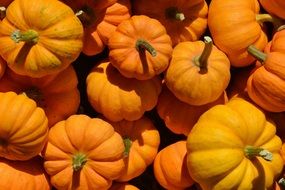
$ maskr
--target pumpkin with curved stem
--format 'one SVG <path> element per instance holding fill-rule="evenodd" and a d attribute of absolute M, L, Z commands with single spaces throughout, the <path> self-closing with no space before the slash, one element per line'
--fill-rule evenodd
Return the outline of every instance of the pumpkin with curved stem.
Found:
<path fill-rule="evenodd" d="M 117 122 L 109 122 L 114 128 L 114 130 L 120 134 L 123 138 L 125 146 L 124 161 L 126 165 L 125 169 L 117 180 L 115 181 L 126 182 L 132 179 L 141 175 L 146 169 L 150 164 L 152 164 L 158 151 L 160 143 L 160 137 L 159 132 L 154 125 L 151 120 L 146 117 L 147 116 L 143 116 L 139 119 L 134 121 L 128 121 L 124 120 Z"/>
<path fill-rule="evenodd" d="M 115 184 L 114 182 L 109 190 L 139 190 L 138 188 L 130 184 L 126 183 L 121 183 L 115 182 Z"/>
<path fill-rule="evenodd" d="M 43 159 L 38 156 L 33 158 L 26 161 L 13 161 L 1 158 L 0 159 L 0 173 L 5 174 L 6 178 L 2 177 L 0 181 L 0 188 L 4 190 L 21 190 L 25 189 L 40 190 L 50 190 L 51 188 L 48 176 L 47 176 L 43 167 Z"/>
<path fill-rule="evenodd" d="M 264 109 L 271 112 L 281 112 L 285 111 L 285 74 L 284 60 L 285 58 L 285 48 L 284 44 L 285 40 L 285 29 L 275 33 L 271 42 L 269 42 L 263 53 L 255 47 L 251 45 L 248 49 L 249 53 L 256 57 L 261 62 L 261 66 L 256 69 L 250 76 L 247 82 L 247 88 L 249 96 L 255 103 Z"/>
<path fill-rule="evenodd" d="M 48 120 L 42 108 L 37 107 L 36 102 L 24 95 L 23 94 L 19 95 L 13 92 L 5 92 L 7 93 L 0 92 L 0 156 L 12 160 L 27 160 L 39 154 L 42 150 L 47 141 L 48 133 Z"/>
<path fill-rule="evenodd" d="M 83 28 L 81 22 L 75 15 L 71 8 L 57 0 L 31 0 L 27 1 L 23 0 L 14 0 L 7 9 L 5 17 L 0 24 L 0 43 L 2 44 L 0 48 L 0 54 L 12 70 L 18 74 L 38 78 L 46 75 L 58 73 L 68 67 L 79 55 L 82 49 Z"/>
<path fill-rule="evenodd" d="M 150 0 L 135 0 L 133 4 L 134 14 L 138 15 L 142 14 L 158 20 L 164 25 L 167 31 L 171 38 L 173 45 L 174 46 L 183 41 L 195 41 L 199 39 L 205 31 L 207 27 L 208 6 L 205 0 L 194 0 L 190 1 L 186 0 L 158 0 L 154 1 Z"/>
<path fill-rule="evenodd" d="M 169 64 L 170 59 L 172 54 L 172 44 L 171 40 L 169 36 L 166 32 L 165 28 L 158 20 L 148 17 L 144 15 L 136 15 L 123 22 L 118 26 L 116 30 L 110 38 L 108 44 L 109 50 L 109 58 L 111 63 L 119 70 L 121 74 L 128 78 L 135 78 L 141 80 L 146 80 L 152 78 L 157 75 L 165 71 Z"/>
<path fill-rule="evenodd" d="M 276 24 L 275 28 L 279 27 L 280 21 L 268 14 L 259 14 L 260 7 L 257 0 L 241 0 L 237 1 L 227 0 L 212 0 L 209 7 L 208 24 L 210 32 L 216 46 L 220 49 L 227 54 L 232 65 L 236 67 L 242 67 L 247 66 L 254 63 L 255 58 L 247 52 L 247 48 L 251 45 L 256 46 L 259 50 L 263 50 L 266 45 L 268 41 L 268 38 L 262 27 L 263 22 L 272 22 Z"/>
<path fill-rule="evenodd" d="M 76 113 L 78 109 L 80 101 L 80 94 L 77 88 L 78 82 L 77 76 L 71 64 L 70 66 L 56 75 L 50 75 L 40 78 L 33 78 L 25 76 L 18 75 L 13 72 L 8 68 L 5 74 L 1 80 L 0 78 L 0 92 L 13 91 L 17 93 L 25 93 L 29 97 L 35 101 L 39 107 L 43 108 L 46 114 L 48 121 L 49 127 L 53 126 L 57 122 L 65 119 L 71 115 Z"/>
<path fill-rule="evenodd" d="M 274 181 L 281 173 L 283 166 L 283 160 L 279 151 L 282 144 L 281 139 L 276 134 L 276 129 L 274 124 L 267 120 L 263 112 L 252 104 L 240 98 L 232 98 L 227 104 L 214 106 L 204 113 L 199 119 L 189 134 L 187 140 L 187 166 L 191 177 L 201 185 L 202 189 L 209 189 L 213 190 L 224 189 L 271 189 Z"/>
<path fill-rule="evenodd" d="M 123 119 L 133 121 L 141 118 L 146 111 L 149 111 L 155 107 L 162 87 L 161 80 L 157 77 L 148 80 L 144 80 L 130 79 L 123 77 L 115 67 L 107 60 L 103 60 L 95 66 L 88 75 L 86 80 L 87 92 L 88 99 L 93 108 L 98 112 L 104 115 L 108 119 L 112 121 L 119 121 Z"/>
<path fill-rule="evenodd" d="M 0 79 L 1 79 L 5 72 L 6 68 L 6 63 L 0 56 Z"/>
<path fill-rule="evenodd" d="M 162 186 L 166 189 L 176 190 L 180 190 L 185 189 L 193 185 L 194 183 L 193 179 L 190 176 L 188 172 L 186 158 L 187 157 L 186 140 L 182 140 L 171 144 L 167 146 L 160 150 L 155 158 L 154 162 L 153 167 L 155 178 L 159 183 Z"/>
<path fill-rule="evenodd" d="M 98 118 L 91 118 L 86 115 L 71 115 L 68 119 L 58 122 L 50 129 L 48 142 L 46 147 L 43 152 L 44 162 L 44 167 L 51 178 L 51 184 L 59 190 L 68 189 L 98 189 L 107 190 L 111 185 L 113 180 L 119 177 L 125 166 L 123 159 L 124 145 L 122 137 L 117 133 L 109 123 Z"/>
<path fill-rule="evenodd" d="M 285 2 L 282 0 L 259 0 L 260 3 L 264 9 L 270 13 L 279 17 L 283 19 L 285 19 L 285 15 L 284 11 L 285 7 Z"/>
<path fill-rule="evenodd" d="M 165 75 L 165 81 L 166 85 L 175 96 L 180 100 L 191 105 L 203 105 L 214 101 L 218 99 L 229 84 L 230 78 L 230 63 L 226 55 L 214 46 L 211 37 L 205 36 L 205 42 L 200 41 L 192 42 L 180 42 L 174 49 L 171 61 Z"/>

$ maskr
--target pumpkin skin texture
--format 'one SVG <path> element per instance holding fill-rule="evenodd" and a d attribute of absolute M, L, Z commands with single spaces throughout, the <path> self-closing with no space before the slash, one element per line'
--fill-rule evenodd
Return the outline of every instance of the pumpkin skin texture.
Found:
<path fill-rule="evenodd" d="M 1 79 L 5 72 L 6 68 L 6 63 L 1 57 L 0 60 L 0 79 Z"/>
<path fill-rule="evenodd" d="M 254 102 L 265 110 L 271 112 L 281 112 L 285 111 L 285 69 L 284 65 L 285 53 L 285 48 L 284 44 L 285 40 L 285 29 L 275 33 L 271 42 L 268 44 L 263 53 L 259 51 L 257 52 L 258 56 L 262 56 L 262 65 L 255 70 L 250 76 L 247 82 L 247 88 L 249 96 Z"/>
<path fill-rule="evenodd" d="M 139 190 L 138 188 L 130 184 L 126 183 L 113 183 L 113 184 L 109 190 Z"/>
<path fill-rule="evenodd" d="M 189 173 L 193 180 L 199 183 L 203 190 L 234 189 L 251 189 L 255 190 L 266 189 L 271 189 L 275 180 L 281 173 L 283 166 L 283 161 L 279 152 L 281 148 L 282 143 L 279 137 L 275 135 L 276 130 L 275 125 L 267 120 L 263 112 L 252 104 L 240 98 L 232 98 L 226 105 L 218 105 L 211 108 L 202 115 L 189 134 L 187 140 L 187 165 Z"/>
<path fill-rule="evenodd" d="M 174 48 L 171 61 L 165 75 L 165 82 L 170 91 L 180 100 L 188 104 L 197 106 L 206 104 L 214 101 L 218 99 L 229 84 L 230 78 L 230 63 L 225 54 L 213 45 L 211 39 L 206 37 L 205 42 L 201 41 L 189 42 L 181 42 Z"/>
<path fill-rule="evenodd" d="M 205 0 L 195 0 L 191 1 L 185 0 L 159 0 L 155 1 L 149 0 L 136 0 L 133 4 L 134 14 L 142 14 L 158 20 L 165 26 L 168 34 L 170 35 L 173 45 L 174 46 L 183 41 L 197 41 L 202 35 L 205 31 L 207 27 L 207 22 L 208 6 Z"/>
<path fill-rule="evenodd" d="M 108 189 L 111 185 L 113 180 L 120 175 L 125 166 L 123 160 L 124 144 L 121 136 L 115 132 L 112 126 L 108 123 L 98 118 L 91 118 L 86 115 L 72 115 L 66 120 L 61 121 L 57 123 L 50 129 L 48 142 L 46 147 L 43 152 L 43 156 L 45 160 L 44 167 L 51 178 L 51 184 L 59 190 L 72 190 L 101 189 L 103 190 Z"/>
<path fill-rule="evenodd" d="M 43 109 L 39 108 L 33 100 L 22 94 L 18 95 L 13 92 L 8 92 L 4 93 L 0 92 L 0 157 L 12 160 L 27 160 L 39 154 L 42 150 L 44 146 L 47 141 L 48 133 L 48 121 Z"/>
<path fill-rule="evenodd" d="M 23 0 L 16 0 L 11 3 L 7 9 L 5 17 L 0 24 L 0 43 L 3 44 L 0 48 L 0 54 L 14 72 L 20 75 L 24 75 L 36 78 L 51 74 L 55 74 L 67 68 L 79 55 L 82 49 L 83 28 L 81 22 L 75 15 L 71 8 L 59 1 L 55 0 L 31 0 L 27 1 Z"/>
<path fill-rule="evenodd" d="M 171 40 L 169 36 L 166 32 L 165 28 L 158 20 L 148 17 L 144 15 L 135 15 L 129 19 L 124 21 L 118 26 L 116 30 L 110 38 L 108 44 L 109 50 L 109 58 L 112 65 L 118 69 L 122 75 L 128 78 L 135 78 L 141 80 L 146 80 L 152 78 L 157 75 L 165 71 L 169 64 L 170 59 L 172 54 L 172 44 Z"/>
<path fill-rule="evenodd" d="M 30 190 L 50 190 L 51 188 L 48 177 L 46 174 L 42 164 L 43 164 L 43 159 L 38 156 L 26 161 L 14 161 L 1 158 L 0 159 L 0 171 L 1 173 L 6 175 L 6 177 L 1 179 L 0 184 L 0 188 L 4 190 L 21 190 L 25 189 Z"/>
<path fill-rule="evenodd" d="M 139 80 L 133 79 L 131 80 L 122 76 L 111 64 L 108 60 L 104 60 L 96 65 L 88 75 L 86 80 L 87 92 L 88 99 L 93 108 L 99 113 L 103 114 L 108 120 L 116 122 L 124 119 L 126 120 L 133 121 L 138 119 L 142 117 L 145 111 L 149 111 L 155 107 L 162 87 L 161 80 L 157 77 L 147 80 Z"/>
<path fill-rule="evenodd" d="M 139 119 L 134 121 L 128 121 L 124 120 L 117 122 L 110 122 L 114 128 L 114 130 L 120 134 L 123 138 L 125 143 L 124 161 L 126 166 L 121 176 L 115 181 L 126 182 L 142 174 L 150 164 L 152 164 L 158 151 L 160 143 L 160 137 L 159 132 L 154 125 L 151 120 L 144 116 Z"/>
<path fill-rule="evenodd" d="M 262 30 L 261 26 L 255 17 L 258 15 L 260 9 L 259 4 L 257 0 L 241 0 L 237 1 L 227 0 L 212 0 L 209 6 L 208 23 L 209 29 L 212 37 L 216 46 L 221 50 L 226 53 L 230 61 L 232 66 L 237 67 L 244 67 L 254 63 L 255 58 L 250 55 L 247 51 L 247 47 L 250 45 L 255 45 L 258 49 L 263 50 L 266 45 L 268 41 L 266 34 Z"/>
<path fill-rule="evenodd" d="M 284 11 L 285 7 L 285 2 L 282 0 L 259 0 L 260 3 L 264 9 L 270 13 L 279 17 L 283 19 L 285 19 L 285 15 Z"/>
<path fill-rule="evenodd" d="M 1 85 L 0 88 L 0 92 L 14 91 L 19 94 L 24 92 L 26 95 L 36 101 L 39 107 L 43 108 L 48 118 L 49 127 L 53 126 L 57 122 L 65 119 L 71 115 L 76 113 L 78 109 L 80 102 L 80 94 L 78 88 L 77 90 L 78 80 L 74 69 L 70 64 L 70 66 L 58 74 L 56 75 L 50 75 L 40 78 L 33 78 L 16 74 L 9 69 L 8 68 L 4 76 L 0 81 Z"/>
<path fill-rule="evenodd" d="M 159 183 L 162 186 L 166 189 L 177 190 L 182 190 L 187 188 L 193 185 L 194 183 L 193 179 L 190 176 L 188 172 L 186 158 L 187 153 L 186 144 L 186 140 L 181 140 L 167 146 L 160 150 L 155 158 L 153 166 L 155 178 Z"/>
<path fill-rule="evenodd" d="M 227 97 L 226 93 L 224 93 L 215 101 L 211 103 L 199 106 L 196 106 L 190 105 L 181 101 L 173 95 L 169 89 L 165 86 L 164 86 L 162 91 L 159 96 L 158 101 L 156 108 L 157 112 L 158 113 L 160 118 L 164 121 L 166 127 L 174 133 L 177 134 L 184 134 L 182 135 L 188 136 L 189 133 L 194 125 L 202 114 L 203 113 L 213 106 L 219 104 L 223 104 L 227 101 Z"/>

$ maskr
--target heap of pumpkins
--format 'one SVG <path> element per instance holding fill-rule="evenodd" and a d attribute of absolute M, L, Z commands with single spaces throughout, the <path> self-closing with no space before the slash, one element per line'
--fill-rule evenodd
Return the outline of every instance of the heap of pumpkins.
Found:
<path fill-rule="evenodd" d="M 162 188 L 172 190 L 194 189 L 211 190 L 280 189 L 285 183 L 282 172 L 285 160 L 285 129 L 285 0 L 132 0 L 1 0 L 0 5 L 0 168 L 0 189 L 11 190 L 46 190 L 50 189 L 67 190 L 138 190 L 130 181 L 141 176 L 149 167 L 153 167 L 154 179 Z M 154 112 L 173 135 L 182 136 L 178 141 L 162 145 L 160 140 L 165 138 L 153 119 L 146 114 Z M 93 58 L 90 62 L 76 66 L 90 68 L 85 78 L 73 67 L 81 56 Z M 82 101 L 86 101 L 97 115 L 92 114 L 82 108 Z M 107 55 L 100 59 L 95 58 L 100 55 Z M 151 190 L 150 184 L 144 184 Z"/>

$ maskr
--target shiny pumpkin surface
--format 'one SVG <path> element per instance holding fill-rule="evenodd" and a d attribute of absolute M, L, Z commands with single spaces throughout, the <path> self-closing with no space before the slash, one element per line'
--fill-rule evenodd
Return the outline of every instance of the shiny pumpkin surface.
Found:
<path fill-rule="evenodd" d="M 203 114 L 193 128 L 187 139 L 187 149 L 188 153 L 187 160 L 187 164 L 189 172 L 192 178 L 199 183 L 204 190 L 209 189 L 213 190 L 224 189 L 252 189 L 256 190 L 272 188 L 275 178 L 280 174 L 283 167 L 283 161 L 279 152 L 282 143 L 279 137 L 275 135 L 276 129 L 274 124 L 266 120 L 264 113 L 252 104 L 240 98 L 233 98 L 225 105 L 218 105 L 213 107 Z M 251 146 L 264 149 L 272 153 L 272 161 L 266 160 L 262 157 L 258 156 L 249 157 L 245 150 L 248 150 L 248 146 Z"/>

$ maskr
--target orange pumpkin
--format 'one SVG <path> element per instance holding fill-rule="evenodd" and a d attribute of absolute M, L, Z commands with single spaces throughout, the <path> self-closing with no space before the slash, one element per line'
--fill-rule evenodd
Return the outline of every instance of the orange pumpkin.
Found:
<path fill-rule="evenodd" d="M 49 126 L 53 126 L 57 122 L 67 118 L 71 115 L 76 113 L 79 106 L 80 100 L 80 94 L 78 88 L 77 90 L 78 80 L 74 69 L 71 65 L 68 68 L 56 75 L 50 75 L 40 78 L 33 78 L 25 76 L 18 75 L 13 72 L 8 68 L 4 76 L 0 81 L 1 85 L 0 88 L 0 92 L 13 91 L 17 93 L 24 93 L 35 101 L 39 107 L 43 108 L 48 118 Z"/>
<path fill-rule="evenodd" d="M 169 63 L 172 53 L 172 44 L 171 40 L 164 27 L 158 20 L 148 17 L 144 15 L 135 15 L 129 19 L 124 21 L 118 26 L 116 30 L 110 38 L 108 43 L 109 51 L 109 57 L 111 64 L 119 70 L 121 74 L 128 78 L 135 78 L 141 80 L 146 80 L 152 78 L 156 75 L 160 74 L 168 67 Z"/>
<path fill-rule="evenodd" d="M 4 74 L 4 73 L 6 69 L 6 63 L 0 56 L 0 80 Z"/>
<path fill-rule="evenodd" d="M 111 122 L 112 126 L 113 126 L 115 131 L 119 133 L 123 137 L 125 145 L 124 160 L 126 165 L 125 169 L 118 179 L 115 181 L 125 182 L 137 177 L 143 173 L 149 165 L 153 162 L 158 150 L 160 143 L 160 137 L 159 132 L 154 125 L 151 120 L 144 116 L 141 117 L 141 118 L 135 121 L 128 121 L 124 120 L 119 122 Z"/>
<path fill-rule="evenodd" d="M 225 54 L 214 46 L 210 37 L 205 37 L 205 42 L 201 41 L 189 42 L 180 42 L 174 49 L 169 67 L 166 71 L 165 82 L 170 91 L 180 100 L 191 105 L 203 105 L 214 101 L 218 99 L 229 84 L 230 78 L 230 62 Z"/>
<path fill-rule="evenodd" d="M 155 158 L 154 162 L 153 167 L 155 178 L 159 183 L 162 186 L 166 189 L 177 190 L 182 190 L 193 185 L 194 183 L 193 179 L 190 176 L 188 172 L 186 158 L 187 153 L 186 144 L 186 140 L 182 140 L 171 144 L 167 146 L 160 150 Z"/>
<path fill-rule="evenodd" d="M 23 94 L 19 95 L 13 92 L 5 92 L 7 93 L 0 92 L 0 156 L 12 160 L 27 160 L 39 154 L 42 150 L 44 146 L 47 141 L 48 133 L 48 120 L 42 108 L 37 107 L 36 102 L 24 95 Z"/>
<path fill-rule="evenodd" d="M 22 189 L 31 190 L 50 190 L 51 188 L 48 176 L 47 176 L 43 167 L 43 161 L 41 157 L 38 156 L 26 161 L 13 161 L 1 158 L 0 159 L 0 173 L 5 174 L 0 181 L 0 189 L 5 190 L 24 190 Z"/>
<path fill-rule="evenodd" d="M 57 0 L 31 0 L 27 1 L 23 0 L 14 0 L 7 9 L 6 16 L 0 24 L 0 50 L 0 54 L 8 64 L 11 69 L 18 74 L 23 75 L 27 75 L 31 77 L 42 77 L 49 74 L 54 74 L 59 72 L 68 67 L 79 55 L 82 49 L 83 28 L 81 22 L 75 15 L 71 8 Z"/>
<path fill-rule="evenodd" d="M 155 0 L 157 1 L 149 0 L 135 0 L 133 4 L 134 10 L 134 14 L 138 15 L 142 14 L 158 20 L 166 27 L 167 32 L 171 37 L 174 46 L 183 41 L 195 41 L 199 39 L 205 31 L 207 27 L 207 22 L 208 6 L 205 0 L 191 0 L 193 1 L 185 0 Z"/>
<path fill-rule="evenodd" d="M 118 183 L 113 183 L 113 184 L 109 190 L 139 190 L 138 188 L 133 185 L 126 183 L 120 183 L 116 182 Z"/>
<path fill-rule="evenodd" d="M 156 108 L 157 111 L 160 117 L 161 118 L 162 118 L 164 122 L 166 127 L 176 134 L 182 134 L 186 136 L 188 135 L 194 125 L 202 114 L 203 113 L 213 106 L 219 104 L 223 104 L 227 101 L 227 97 L 226 93 L 224 93 L 215 101 L 214 102 L 199 106 L 196 106 L 190 105 L 181 101 L 173 95 L 169 89 L 165 86 L 164 86 L 162 91 L 159 96 L 158 101 Z"/>
<path fill-rule="evenodd" d="M 113 180 L 119 177 L 125 166 L 123 159 L 124 145 L 122 137 L 114 131 L 113 127 L 108 123 L 98 118 L 91 118 L 85 115 L 71 115 L 68 119 L 58 122 L 50 129 L 48 142 L 46 147 L 43 152 L 44 160 L 45 158 L 44 167 L 51 178 L 51 184 L 59 190 L 88 189 L 94 189 L 107 190 L 111 185 Z"/>
<path fill-rule="evenodd" d="M 247 88 L 249 96 L 255 103 L 264 109 L 270 112 L 281 112 L 285 111 L 285 68 L 284 64 L 285 56 L 285 48 L 284 44 L 285 40 L 285 29 L 275 33 L 271 42 L 267 46 L 264 51 L 264 53 L 259 50 L 253 46 L 248 47 L 248 51 L 259 60 L 263 64 L 252 73 L 247 82 Z"/>
<path fill-rule="evenodd" d="M 63 0 L 66 4 L 70 6 L 73 10 L 77 12 L 77 15 L 83 24 L 84 28 L 84 34 L 83 53 L 89 56 L 98 54 L 103 51 L 110 37 L 117 27 L 121 22 L 130 18 L 131 16 L 131 5 L 130 0 L 96 0 L 98 1 L 90 0 L 72 0 L 74 1 L 67 0 Z"/>
<path fill-rule="evenodd" d="M 161 80 L 157 77 L 148 80 L 144 80 L 130 79 L 123 77 L 118 71 L 108 60 L 102 60 L 99 64 L 95 66 L 88 75 L 86 80 L 87 92 L 88 99 L 93 108 L 98 112 L 104 115 L 108 119 L 112 121 L 119 121 L 124 119 L 126 120 L 133 121 L 138 119 L 142 117 L 145 111 L 149 111 L 155 107 L 157 103 L 158 97 L 161 91 Z"/>
<path fill-rule="evenodd" d="M 285 11 L 284 13 L 285 5 L 285 1 L 283 0 L 259 0 L 260 4 L 262 5 L 264 9 L 270 13 L 279 17 L 283 19 L 285 19 Z"/>

